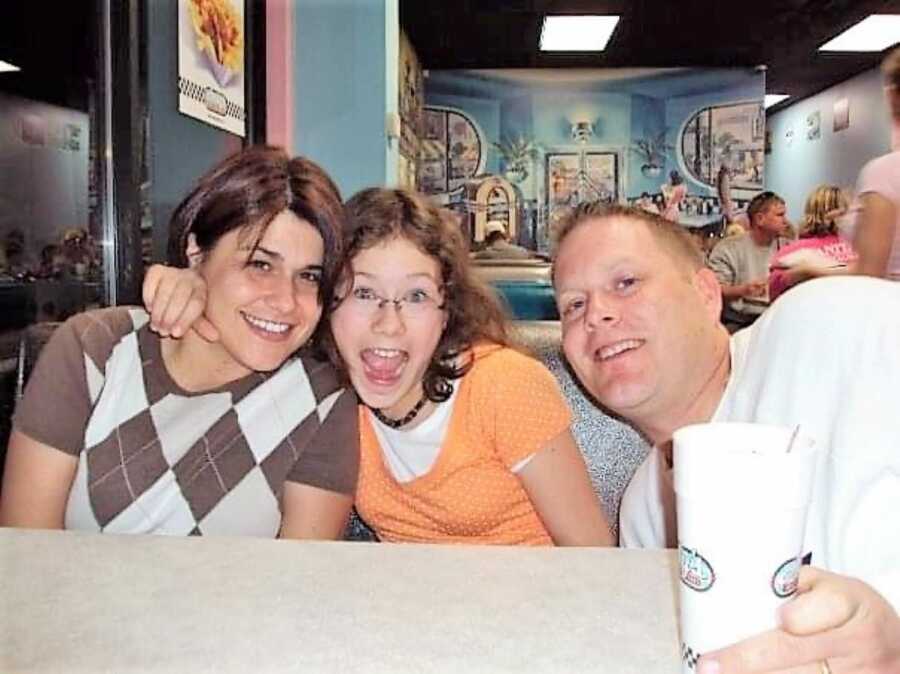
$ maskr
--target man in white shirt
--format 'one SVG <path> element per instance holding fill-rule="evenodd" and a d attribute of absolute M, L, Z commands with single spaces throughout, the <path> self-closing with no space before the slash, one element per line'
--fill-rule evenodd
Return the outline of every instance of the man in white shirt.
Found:
<path fill-rule="evenodd" d="M 600 403 L 628 420 L 656 445 L 626 490 L 621 509 L 622 544 L 657 548 L 676 544 L 674 492 L 671 481 L 671 439 L 673 431 L 691 423 L 722 420 L 801 425 L 822 450 L 804 542 L 817 568 L 805 569 L 801 577 L 801 595 L 782 609 L 781 628 L 704 657 L 699 674 L 729 674 L 741 672 L 849 673 L 900 672 L 900 422 L 895 393 L 900 377 L 900 286 L 875 279 L 836 278 L 813 281 L 785 296 L 755 326 L 730 338 L 719 319 L 722 303 L 721 285 L 689 240 L 672 224 L 636 209 L 585 203 L 560 224 L 553 280 L 562 322 L 564 351 L 579 379 Z"/>

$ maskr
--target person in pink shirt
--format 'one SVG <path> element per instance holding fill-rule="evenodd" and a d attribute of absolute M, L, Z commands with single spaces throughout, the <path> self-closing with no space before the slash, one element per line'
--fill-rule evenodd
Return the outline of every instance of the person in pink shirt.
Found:
<path fill-rule="evenodd" d="M 853 273 L 900 280 L 900 48 L 896 48 L 886 56 L 881 66 L 886 100 L 890 112 L 893 130 L 893 147 L 892 152 L 872 160 L 862 168 L 857 184 L 857 198 L 853 206 L 854 216 L 852 238 L 854 247 L 859 256 Z"/>
<path fill-rule="evenodd" d="M 679 207 L 681 203 L 687 195 L 687 187 L 678 171 L 674 170 L 670 172 L 670 182 L 662 185 L 661 189 L 665 202 L 665 207 L 662 213 L 663 217 L 674 222 L 678 222 L 679 211 Z"/>
<path fill-rule="evenodd" d="M 791 287 L 803 281 L 820 276 L 838 273 L 847 273 L 849 264 L 857 258 L 851 244 L 839 237 L 836 221 L 847 211 L 848 199 L 837 185 L 820 185 L 808 197 L 798 240 L 784 246 L 775 254 L 770 265 L 769 286 L 769 296 L 771 301 Z"/>

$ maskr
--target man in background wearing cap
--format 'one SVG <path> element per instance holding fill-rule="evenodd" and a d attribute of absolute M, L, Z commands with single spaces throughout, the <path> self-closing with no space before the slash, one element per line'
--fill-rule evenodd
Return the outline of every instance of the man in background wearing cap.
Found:
<path fill-rule="evenodd" d="M 529 259 L 533 257 L 532 253 L 525 248 L 509 242 L 504 223 L 497 221 L 488 221 L 485 226 L 485 247 L 473 255 L 477 259 Z"/>

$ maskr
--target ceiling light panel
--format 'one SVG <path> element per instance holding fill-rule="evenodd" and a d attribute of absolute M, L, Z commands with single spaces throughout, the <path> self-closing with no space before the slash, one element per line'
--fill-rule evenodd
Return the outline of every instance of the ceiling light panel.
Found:
<path fill-rule="evenodd" d="M 545 17 L 540 36 L 540 50 L 545 51 L 571 52 L 584 51 L 603 51 L 607 44 L 620 18 L 618 15 L 558 15 Z"/>
<path fill-rule="evenodd" d="M 900 42 L 900 14 L 876 14 L 871 15 L 843 32 L 821 46 L 819 51 L 872 52 L 879 52 L 891 46 Z"/>

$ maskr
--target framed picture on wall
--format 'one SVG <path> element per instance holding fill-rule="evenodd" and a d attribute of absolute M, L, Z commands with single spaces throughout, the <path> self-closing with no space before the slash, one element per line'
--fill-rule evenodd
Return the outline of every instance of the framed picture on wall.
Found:
<path fill-rule="evenodd" d="M 845 98 L 835 101 L 833 108 L 833 131 L 836 132 L 849 128 L 850 124 L 850 118 L 849 99 Z"/>
<path fill-rule="evenodd" d="M 811 141 L 818 140 L 821 136 L 821 112 L 817 110 L 807 116 L 806 120 L 807 140 Z"/>
<path fill-rule="evenodd" d="M 585 182 L 581 187 L 581 200 L 597 200 L 609 202 L 614 202 L 618 200 L 618 176 L 617 155 L 613 153 L 587 152 L 584 157 Z"/>
<path fill-rule="evenodd" d="M 242 137 L 246 137 L 246 118 L 244 76 L 245 53 L 244 16 L 244 0 L 217 0 L 201 3 L 191 0 L 178 0 L 178 110 L 184 114 Z"/>
<path fill-rule="evenodd" d="M 546 163 L 547 197 L 549 207 L 567 206 L 577 204 L 577 182 L 580 165 L 580 159 L 578 153 L 547 153 L 545 159 Z"/>
<path fill-rule="evenodd" d="M 613 152 L 548 152 L 545 156 L 545 169 L 548 221 L 552 229 L 558 219 L 567 209 L 585 201 L 599 201 L 614 202 L 618 200 L 618 155 Z"/>

